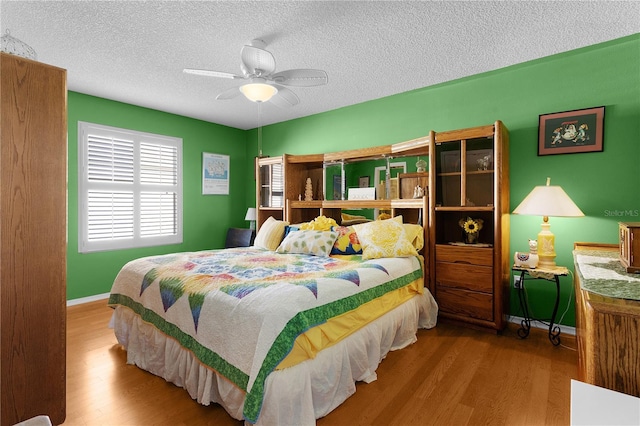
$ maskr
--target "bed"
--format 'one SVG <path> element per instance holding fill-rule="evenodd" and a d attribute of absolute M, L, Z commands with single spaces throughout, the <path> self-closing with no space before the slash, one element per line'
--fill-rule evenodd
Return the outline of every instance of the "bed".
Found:
<path fill-rule="evenodd" d="M 376 379 L 377 366 L 390 350 L 400 349 L 415 342 L 417 329 L 436 326 L 437 304 L 424 285 L 423 262 L 421 256 L 379 257 L 370 259 L 361 254 L 311 253 L 308 244 L 304 250 L 282 249 L 292 233 L 279 243 L 277 249 L 261 246 L 260 231 L 253 247 L 171 254 L 136 259 L 124 266 L 114 282 L 109 300 L 114 312 L 111 323 L 118 341 L 127 351 L 127 361 L 186 389 L 192 398 L 202 404 L 219 403 L 233 417 L 249 424 L 314 424 L 354 393 L 356 381 L 370 382 Z M 296 236 L 313 234 L 316 242 L 327 236 L 326 245 L 337 244 L 335 231 L 295 232 Z"/>

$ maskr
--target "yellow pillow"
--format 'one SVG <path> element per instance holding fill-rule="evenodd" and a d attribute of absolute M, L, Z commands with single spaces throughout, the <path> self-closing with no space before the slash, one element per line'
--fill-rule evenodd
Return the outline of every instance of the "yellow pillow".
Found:
<path fill-rule="evenodd" d="M 270 216 L 260 227 L 254 241 L 254 246 L 267 249 L 272 251 L 276 250 L 283 239 L 285 228 L 290 223 L 277 220 Z"/>
<path fill-rule="evenodd" d="M 422 226 L 415 224 L 403 224 L 407 237 L 407 238 L 418 251 L 424 247 L 424 231 Z"/>
<path fill-rule="evenodd" d="M 332 218 L 328 218 L 323 215 L 315 218 L 314 220 L 300 225 L 300 230 L 310 230 L 327 231 L 331 230 L 331 226 L 337 226 L 336 221 Z"/>
<path fill-rule="evenodd" d="M 408 239 L 403 224 L 401 223 L 402 217 L 400 216 L 391 220 L 374 221 L 353 226 L 357 234 L 363 249 L 362 259 L 371 259 L 387 257 L 398 257 L 415 256 L 418 254 L 415 248 Z"/>

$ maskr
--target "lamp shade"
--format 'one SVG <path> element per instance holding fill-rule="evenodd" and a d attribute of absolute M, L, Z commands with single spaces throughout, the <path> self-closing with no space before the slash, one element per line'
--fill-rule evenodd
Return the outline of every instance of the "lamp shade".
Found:
<path fill-rule="evenodd" d="M 254 102 L 265 102 L 269 100 L 278 92 L 277 88 L 271 85 L 267 84 L 263 82 L 255 82 L 255 81 L 244 85 L 239 88 L 246 98 Z"/>
<path fill-rule="evenodd" d="M 577 206 L 560 186 L 550 186 L 550 178 L 547 178 L 547 184 L 543 186 L 536 186 L 518 206 L 513 212 L 514 214 L 533 215 L 550 217 L 575 217 L 584 216 L 584 214 Z"/>
<path fill-rule="evenodd" d="M 245 220 L 248 221 L 255 221 L 256 219 L 256 209 L 254 208 L 248 208 L 245 216 Z"/>

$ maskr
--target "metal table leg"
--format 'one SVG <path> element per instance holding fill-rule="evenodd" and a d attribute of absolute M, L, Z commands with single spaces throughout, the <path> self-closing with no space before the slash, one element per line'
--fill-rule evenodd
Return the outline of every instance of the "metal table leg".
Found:
<path fill-rule="evenodd" d="M 561 331 L 559 326 L 554 324 L 558 310 L 560 294 L 560 285 L 559 276 L 555 275 L 556 291 L 556 298 L 552 315 L 549 325 L 549 333 L 548 335 L 549 339 L 554 346 L 558 346 L 560 343 L 560 333 Z"/>
<path fill-rule="evenodd" d="M 521 327 L 517 331 L 518 336 L 523 339 L 529 336 L 531 325 L 531 320 L 528 308 L 528 305 L 525 294 L 524 285 L 525 271 L 521 271 L 520 280 L 520 285 L 518 289 L 518 293 L 520 305 L 524 317 L 521 323 Z"/>

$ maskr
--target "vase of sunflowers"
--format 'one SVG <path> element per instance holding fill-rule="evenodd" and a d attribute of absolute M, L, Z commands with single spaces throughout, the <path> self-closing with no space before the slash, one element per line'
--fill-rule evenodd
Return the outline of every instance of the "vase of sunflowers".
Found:
<path fill-rule="evenodd" d="M 463 230 L 464 242 L 468 244 L 474 244 L 478 243 L 479 233 L 482 228 L 483 224 L 483 219 L 474 219 L 470 217 L 459 219 L 459 225 Z"/>

